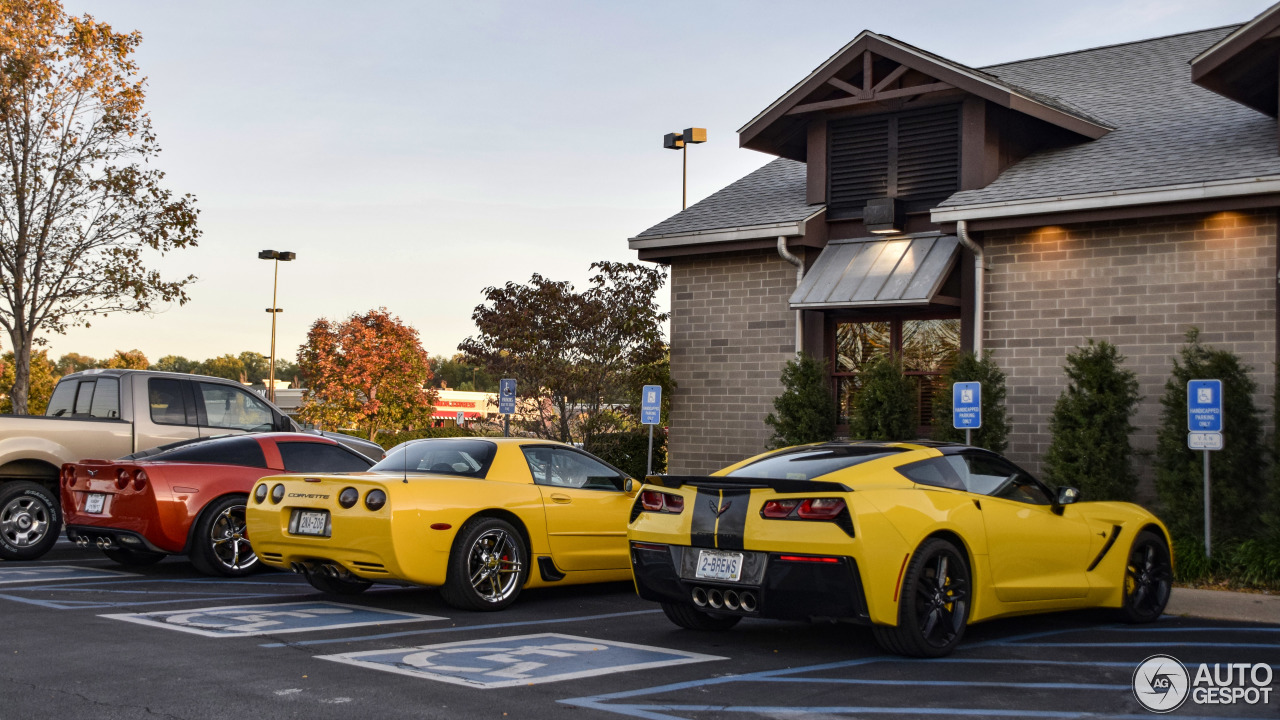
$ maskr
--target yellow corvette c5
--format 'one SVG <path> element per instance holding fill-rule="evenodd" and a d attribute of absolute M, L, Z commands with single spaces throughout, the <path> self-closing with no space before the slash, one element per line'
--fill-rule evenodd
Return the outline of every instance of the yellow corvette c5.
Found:
<path fill-rule="evenodd" d="M 1162 615 L 1173 580 L 1168 531 L 1156 517 L 1137 505 L 1119 502 L 1077 502 L 1078 491 L 1063 486 L 1055 493 L 1008 460 L 987 450 L 951 444 L 862 442 L 818 444 L 788 448 L 751 458 L 707 477 L 652 476 L 642 488 L 632 512 L 629 534 L 635 583 L 641 597 L 660 602 L 668 618 L 681 627 L 700 630 L 726 630 L 743 617 L 840 620 L 870 624 L 879 643 L 889 652 L 926 658 L 946 655 L 959 643 L 967 624 L 1004 616 L 1091 607 L 1117 608 L 1128 622 L 1150 622 Z"/>
<path fill-rule="evenodd" d="M 632 498 L 623 492 L 626 475 L 595 457 L 562 443 L 512 438 L 443 438 L 412 441 L 396 447 L 366 473 L 265 477 L 256 484 L 246 512 L 247 530 L 262 563 L 302 573 L 320 591 L 338 594 L 361 593 L 375 581 L 439 587 L 446 603 L 467 610 L 500 610 L 513 602 L 524 587 L 624 580 L 631 578 L 625 529 Z"/>

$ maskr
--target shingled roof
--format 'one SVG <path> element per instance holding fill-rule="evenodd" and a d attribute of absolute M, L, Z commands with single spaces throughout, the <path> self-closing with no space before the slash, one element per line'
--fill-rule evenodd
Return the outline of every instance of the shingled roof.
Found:
<path fill-rule="evenodd" d="M 955 193 L 938 208 L 952 211 L 962 207 L 1280 175 L 1280 154 L 1276 150 L 1275 119 L 1191 83 L 1190 60 L 1234 31 L 1237 25 L 985 67 L 974 71 L 1086 117 L 1096 118 L 1115 129 L 1098 139 L 1033 154 L 1007 169 L 987 187 Z M 822 207 L 805 204 L 805 164 L 780 158 L 642 233 L 638 237 L 684 234 L 802 220 Z"/>

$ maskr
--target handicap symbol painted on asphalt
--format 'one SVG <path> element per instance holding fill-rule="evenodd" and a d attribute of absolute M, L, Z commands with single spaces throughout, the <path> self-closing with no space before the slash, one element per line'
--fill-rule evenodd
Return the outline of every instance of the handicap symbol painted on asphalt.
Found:
<path fill-rule="evenodd" d="M 582 678 L 621 672 L 725 659 L 721 657 L 664 648 L 550 633 L 321 656 L 319 658 L 368 668 L 484 689 L 518 686 Z"/>
<path fill-rule="evenodd" d="M 319 601 L 290 603 L 230 606 L 152 612 L 102 615 L 104 617 L 212 637 L 240 637 L 279 633 L 334 629 L 407 622 L 445 620 L 443 617 L 417 614 Z"/>
<path fill-rule="evenodd" d="M 122 577 L 137 577 L 137 575 L 119 571 L 71 566 L 58 566 L 31 566 L 9 567 L 0 566 L 0 585 L 7 584 L 53 581 L 78 580 L 91 580 L 110 579 Z"/>

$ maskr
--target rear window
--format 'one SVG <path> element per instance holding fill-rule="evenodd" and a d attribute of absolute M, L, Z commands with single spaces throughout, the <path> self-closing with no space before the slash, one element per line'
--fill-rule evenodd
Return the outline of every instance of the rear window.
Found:
<path fill-rule="evenodd" d="M 266 468 L 266 459 L 259 443 L 255 438 L 241 437 L 216 439 L 185 445 L 148 457 L 146 460 L 172 462 L 209 464 L 222 464 Z"/>
<path fill-rule="evenodd" d="M 373 463 L 368 459 L 339 445 L 316 442 L 277 442 L 277 448 L 281 454 L 285 469 L 289 472 L 320 472 L 329 473 L 360 472 L 368 469 Z"/>
<path fill-rule="evenodd" d="M 904 449 L 879 446 L 856 446 L 814 446 L 791 449 L 766 457 L 728 473 L 729 477 L 773 479 L 809 480 L 863 463 L 903 452 Z"/>
<path fill-rule="evenodd" d="M 74 380 L 60 382 L 55 389 L 46 411 L 47 416 L 86 418 L 119 419 L 119 381 L 114 378 L 98 378 L 78 381 Z"/>
<path fill-rule="evenodd" d="M 371 469 L 375 471 L 394 472 L 430 473 L 479 478 L 485 478 L 496 453 L 496 444 L 487 441 L 464 439 L 430 439 L 406 443 L 395 448 Z"/>

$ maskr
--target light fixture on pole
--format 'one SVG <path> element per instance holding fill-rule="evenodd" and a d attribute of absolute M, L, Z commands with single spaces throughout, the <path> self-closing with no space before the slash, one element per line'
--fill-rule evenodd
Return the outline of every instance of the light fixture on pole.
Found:
<path fill-rule="evenodd" d="M 276 315 L 283 310 L 277 307 L 278 267 L 280 261 L 293 261 L 296 257 L 296 253 L 286 251 L 264 250 L 259 252 L 258 259 L 275 261 L 273 284 L 273 306 L 265 310 L 272 315 L 271 344 L 269 363 L 268 398 L 271 402 L 275 403 L 275 382 L 274 371 L 275 365 Z"/>
<path fill-rule="evenodd" d="M 667 149 L 680 150 L 682 154 L 682 209 L 687 208 L 687 144 L 699 144 L 706 141 L 706 128 L 686 128 L 680 133 L 669 133 L 664 136 L 663 147 Z"/>

